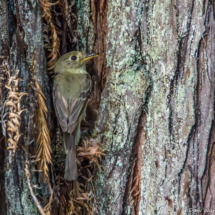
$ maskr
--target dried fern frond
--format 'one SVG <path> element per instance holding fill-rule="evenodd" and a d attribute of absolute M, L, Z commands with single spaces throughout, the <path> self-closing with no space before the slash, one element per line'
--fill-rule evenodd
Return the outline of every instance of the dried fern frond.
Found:
<path fill-rule="evenodd" d="M 50 28 L 50 30 L 52 34 L 52 50 L 48 57 L 49 58 L 50 58 L 47 64 L 48 69 L 49 71 L 54 69 L 55 65 L 55 63 L 57 60 L 60 54 L 59 51 L 60 45 L 60 41 L 57 34 L 56 28 L 53 22 L 52 23 L 52 19 L 48 16 L 44 18 L 47 20 L 45 21 L 49 22 Z"/>
<path fill-rule="evenodd" d="M 21 135 L 19 131 L 20 126 L 21 122 L 21 114 L 25 109 L 21 110 L 21 98 L 25 95 L 29 95 L 26 93 L 18 92 L 18 84 L 20 80 L 22 79 L 18 78 L 19 70 L 16 70 L 14 76 L 10 76 L 10 69 L 8 63 L 9 62 L 4 62 L 5 64 L 5 68 L 7 72 L 8 76 L 8 81 L 6 85 L 5 86 L 8 90 L 9 88 L 8 98 L 6 104 L 6 105 L 9 110 L 9 119 L 6 125 L 6 128 L 8 137 L 7 142 L 8 146 L 7 149 L 9 152 L 9 163 L 11 163 L 17 147 L 19 139 Z"/>
<path fill-rule="evenodd" d="M 60 41 L 57 34 L 57 29 L 53 21 L 51 11 L 50 12 L 51 6 L 58 4 L 57 3 L 59 2 L 53 3 L 52 3 L 48 0 L 40 0 L 42 9 L 43 9 L 43 17 L 46 22 L 46 24 L 42 26 L 44 27 L 43 33 L 44 31 L 44 37 L 43 35 L 44 40 L 45 46 L 44 46 L 48 52 L 51 52 L 48 57 L 49 59 L 47 63 L 47 70 L 51 71 L 52 70 L 53 70 L 55 66 L 55 62 L 56 62 L 60 54 L 59 51 L 60 45 Z M 51 36 L 52 44 L 49 40 L 49 36 L 48 35 L 50 31 L 51 32 Z"/>
<path fill-rule="evenodd" d="M 35 150 L 34 152 L 36 155 L 36 159 L 39 160 L 39 169 L 43 170 L 44 176 L 44 181 L 45 181 L 49 178 L 48 174 L 49 170 L 48 167 L 48 163 L 52 165 L 51 156 L 51 151 L 52 153 L 50 135 L 46 120 L 47 115 L 48 111 L 45 102 L 44 103 L 45 96 L 42 91 L 37 81 L 36 74 L 36 49 L 34 49 L 34 53 L 32 71 L 34 76 L 33 79 L 34 85 L 35 95 L 37 99 L 37 103 L 35 112 L 34 117 L 34 121 L 36 125 L 37 135 L 35 146 Z"/>

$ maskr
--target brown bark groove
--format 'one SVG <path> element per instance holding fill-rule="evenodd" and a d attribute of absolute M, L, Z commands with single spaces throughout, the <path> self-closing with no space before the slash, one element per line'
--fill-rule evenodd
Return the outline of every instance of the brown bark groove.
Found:
<path fill-rule="evenodd" d="M 21 146 L 25 146 L 27 137 L 33 138 L 32 128 L 33 124 L 32 119 L 33 114 L 32 109 L 35 105 L 35 99 L 32 95 L 33 91 L 30 85 L 33 75 L 31 71 L 34 47 L 36 47 L 37 51 L 36 59 L 37 59 L 36 71 L 40 81 L 40 85 L 43 89 L 44 94 L 48 97 L 47 102 L 47 106 L 50 107 L 50 97 L 48 96 L 49 92 L 48 79 L 46 72 L 46 61 L 43 46 L 41 14 L 41 10 L 39 2 L 23 1 L 12 1 L 14 0 L 6 1 L 2 0 L 0 3 L 0 21 L 1 38 L 0 41 L 0 55 L 9 59 L 8 63 L 11 71 L 12 76 L 15 70 L 19 70 L 19 74 L 18 78 L 21 78 L 18 89 L 19 92 L 26 92 L 30 96 L 23 97 L 21 101 L 21 108 L 29 110 L 22 113 L 20 133 L 24 133 L 19 140 L 17 149 L 11 165 L 8 165 L 8 153 L 6 149 L 5 137 L 1 136 L 1 151 L 4 150 L 3 154 L 1 153 L 1 159 L 0 170 L 2 174 L 1 181 L 0 214 L 14 214 L 24 215 L 28 214 L 37 215 L 37 208 L 33 201 L 25 178 L 24 167 L 24 152 Z M 8 98 L 7 91 L 2 84 L 1 89 L 1 108 L 3 107 L 2 104 Z M 45 187 L 42 183 L 42 196 L 47 197 L 47 194 L 43 195 Z M 7 111 L 6 107 L 3 111 L 4 115 Z M 30 121 L 30 128 L 28 126 Z"/>
<path fill-rule="evenodd" d="M 132 149 L 138 129 L 138 120 L 141 114 L 139 107 L 143 107 L 147 97 L 146 121 L 144 127 L 148 137 L 141 141 L 142 151 L 141 188 L 139 214 L 187 214 L 191 208 L 199 208 L 203 211 L 204 207 L 214 207 L 206 202 L 212 200 L 211 192 L 207 191 L 207 198 L 204 197 L 206 192 L 206 184 L 212 183 L 212 177 L 207 162 L 213 162 L 212 157 L 208 158 L 211 149 L 209 139 L 211 139 L 214 113 L 214 33 L 215 27 L 213 7 L 209 1 L 200 2 L 196 0 L 190 1 L 130 1 L 122 2 L 108 1 L 107 19 L 106 50 L 107 65 L 110 70 L 102 96 L 97 124 L 97 131 L 104 131 L 102 144 L 108 154 L 102 162 L 102 171 L 97 173 L 98 177 L 95 183 L 98 197 L 98 210 L 100 214 L 133 214 L 133 205 L 124 202 L 126 190 L 130 185 L 129 176 L 133 164 Z M 148 99 L 146 94 L 148 85 L 152 85 L 150 95 Z M 141 82 L 136 82 L 136 78 L 142 71 Z M 202 181 L 204 177 L 204 186 Z"/>

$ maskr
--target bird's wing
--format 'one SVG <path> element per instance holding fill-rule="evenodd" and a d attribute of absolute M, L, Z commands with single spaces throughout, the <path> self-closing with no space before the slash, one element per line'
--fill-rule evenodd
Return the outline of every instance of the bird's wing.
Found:
<path fill-rule="evenodd" d="M 57 87 L 58 86 L 54 85 L 53 90 L 53 96 L 55 111 L 59 122 L 63 132 L 66 132 L 67 130 L 67 120 L 68 118 L 67 109 L 65 105 L 65 102 L 62 102 L 66 99 L 57 91 Z"/>
<path fill-rule="evenodd" d="M 54 101 L 57 117 L 64 133 L 65 132 L 72 133 L 74 130 L 77 124 L 81 118 L 80 118 L 84 112 L 86 107 L 88 97 L 89 97 L 91 86 L 91 82 L 90 78 L 86 78 L 86 80 L 80 83 L 81 85 L 80 89 L 76 95 L 72 94 L 71 93 L 71 97 L 67 98 L 65 98 L 64 94 L 63 96 L 60 90 L 58 90 L 58 86 L 54 83 Z M 76 82 L 74 85 L 79 83 Z M 71 86 L 72 88 L 72 83 Z"/>

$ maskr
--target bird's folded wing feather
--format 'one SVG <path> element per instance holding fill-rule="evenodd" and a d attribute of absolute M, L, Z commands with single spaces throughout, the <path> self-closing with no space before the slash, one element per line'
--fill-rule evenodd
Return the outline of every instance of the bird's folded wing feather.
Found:
<path fill-rule="evenodd" d="M 89 79 L 85 82 L 84 86 L 82 85 L 81 89 L 78 96 L 73 97 L 65 98 L 61 91 L 58 90 L 58 86 L 54 83 L 53 93 L 54 101 L 56 112 L 57 117 L 61 126 L 63 132 L 65 132 L 72 133 L 76 126 L 82 114 L 86 107 L 88 97 L 89 97 L 91 86 L 91 82 Z"/>

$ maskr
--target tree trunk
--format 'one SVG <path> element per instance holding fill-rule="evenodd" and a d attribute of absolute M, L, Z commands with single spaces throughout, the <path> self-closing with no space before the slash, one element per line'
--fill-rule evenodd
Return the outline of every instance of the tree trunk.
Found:
<path fill-rule="evenodd" d="M 46 68 L 46 62 L 42 39 L 43 32 L 42 34 L 41 10 L 39 2 L 9 1 L 1 0 L 0 5 L 0 29 L 1 33 L 0 50 L 1 59 L 0 64 L 2 66 L 3 61 L 6 60 L 10 68 L 10 73 L 11 77 L 15 74 L 15 70 L 19 70 L 18 78 L 20 78 L 18 92 L 27 92 L 29 96 L 24 96 L 21 100 L 21 109 L 28 109 L 28 111 L 24 111 L 21 115 L 20 133 L 23 133 L 20 138 L 18 143 L 18 147 L 11 163 L 9 163 L 9 154 L 7 150 L 8 144 L 6 140 L 9 138 L 5 133 L 0 136 L 1 142 L 1 157 L 0 172 L 2 173 L 0 190 L 0 214 L 19 215 L 25 215 L 29 214 L 34 215 L 38 214 L 37 208 L 32 198 L 26 181 L 24 169 L 25 167 L 24 152 L 22 147 L 26 147 L 27 140 L 33 140 L 32 118 L 33 114 L 32 109 L 35 105 L 35 98 L 32 97 L 31 81 L 33 77 L 32 71 L 33 53 L 35 46 L 37 51 L 36 56 L 36 70 L 39 81 L 47 98 L 47 105 L 50 110 L 50 99 L 48 82 Z M 8 100 L 8 92 L 9 90 L 4 87 L 8 82 L 9 79 L 4 70 L 5 66 L 1 67 L 1 69 L 1 76 L 5 79 L 1 81 L 1 116 L 9 111 L 7 107 L 3 108 L 3 104 Z M 38 191 L 44 199 L 50 194 L 46 192 L 48 186 L 41 183 L 42 192 Z M 2 125 L 1 131 L 5 129 L 6 125 Z M 34 178 L 33 184 L 37 183 Z"/>
<path fill-rule="evenodd" d="M 101 170 L 97 170 L 94 178 L 97 206 L 97 214 L 113 215 L 130 214 L 140 215 L 149 214 L 211 214 L 205 210 L 215 211 L 215 194 L 214 179 L 215 163 L 214 156 L 215 152 L 214 99 L 215 84 L 214 80 L 215 32 L 214 9 L 215 4 L 213 0 L 171 1 L 139 0 L 135 1 L 101 0 L 78 0 L 73 11 L 77 16 L 77 35 L 79 43 L 75 48 L 85 52 L 100 52 L 99 58 L 90 63 L 87 67 L 93 81 L 93 90 L 89 100 L 87 120 L 100 136 L 100 145 L 104 148 L 106 155 L 100 163 Z M 40 85 L 47 99 L 46 104 L 49 111 L 48 121 L 52 139 L 52 144 L 56 145 L 56 129 L 57 125 L 51 103 L 50 80 L 47 75 L 45 54 L 42 39 L 42 23 L 40 2 L 7 1 L 1 0 L 0 5 L 0 27 L 1 33 L 0 44 L 1 66 L 4 59 L 8 57 L 11 70 L 20 69 L 20 92 L 26 92 L 30 95 L 32 89 L 28 85 L 32 77 L 32 64 L 34 47 L 36 47 L 36 70 Z M 12 164 L 8 166 L 8 153 L 5 145 L 7 138 L 1 132 L 0 137 L 1 144 L 0 153 L 0 172 L 5 174 L 0 180 L 0 214 L 39 214 L 32 198 L 24 174 L 24 153 L 19 146 Z M 23 145 L 28 137 L 33 138 L 31 117 L 35 103 L 34 98 L 29 96 L 22 98 L 22 109 L 28 108 L 29 112 L 23 113 L 21 129 L 24 134 L 18 144 Z M 69 41 L 73 34 L 65 23 L 68 19 L 66 12 L 62 17 L 60 27 L 61 54 L 74 49 L 74 42 Z M 6 99 L 5 74 L 1 72 L 1 101 L 2 112 L 3 104 Z M 42 190 L 39 194 L 45 199 L 49 196 L 48 187 L 41 182 Z M 53 204 L 54 210 L 52 214 L 63 214 L 58 204 Z M 52 159 L 55 163 L 55 153 Z M 56 7 L 56 12 L 61 11 Z"/>
<path fill-rule="evenodd" d="M 106 26 L 106 53 L 107 65 L 110 70 L 105 88 L 102 95 L 97 125 L 97 131 L 104 131 L 101 145 L 105 148 L 107 155 L 102 162 L 102 171 L 98 172 L 95 184 L 98 201 L 98 214 L 186 214 L 190 212 L 194 214 L 207 209 L 214 209 L 213 161 L 214 141 L 214 68 L 214 37 L 215 25 L 213 8 L 210 1 L 129 1 L 121 2 L 113 0 L 108 2 L 108 7 L 103 1 L 91 2 L 92 17 L 92 23 L 98 35 L 102 28 L 97 26 Z M 107 17 L 101 21 L 100 14 L 107 12 Z M 92 36 L 92 30 L 88 30 L 90 33 L 88 42 Z M 93 18 L 93 14 L 97 14 L 97 19 Z M 94 41 L 99 41 L 96 35 Z M 89 29 L 91 25 L 86 22 Z"/>

